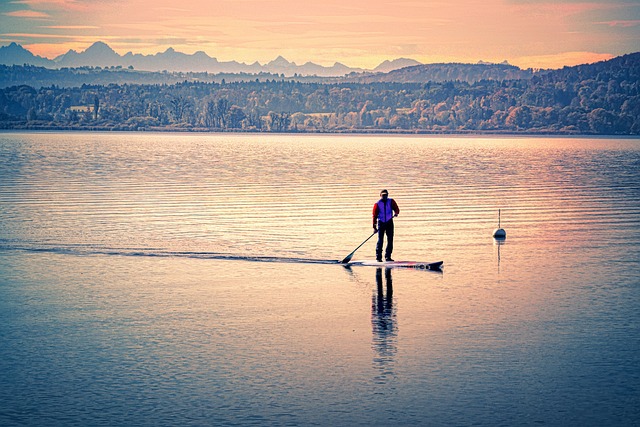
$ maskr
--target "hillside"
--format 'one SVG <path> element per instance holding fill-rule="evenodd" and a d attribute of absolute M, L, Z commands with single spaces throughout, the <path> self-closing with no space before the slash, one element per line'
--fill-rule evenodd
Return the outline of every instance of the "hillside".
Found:
<path fill-rule="evenodd" d="M 529 79 L 535 74 L 532 70 L 523 70 L 515 66 L 503 64 L 468 64 L 450 63 L 448 64 L 424 64 L 411 66 L 383 73 L 352 74 L 343 79 L 348 82 L 367 83 L 395 82 L 400 83 L 412 83 L 458 81 L 473 83 L 484 80 L 495 80 L 499 81 Z"/>
<path fill-rule="evenodd" d="M 0 88 L 25 85 L 38 89 L 44 87 L 56 86 L 65 88 L 78 87 L 85 85 L 123 85 L 130 84 L 151 85 L 160 84 L 171 85 L 184 82 L 195 82 L 214 83 L 229 82 L 282 79 L 281 75 L 265 73 L 252 74 L 242 73 L 226 73 L 212 74 L 204 72 L 199 73 L 193 72 L 186 73 L 180 72 L 148 72 L 119 67 L 104 68 L 84 67 L 74 68 L 54 69 L 32 66 L 12 66 L 0 65 Z M 297 77 L 296 79 L 302 81 L 321 81 L 321 78 L 311 77 Z"/>
<path fill-rule="evenodd" d="M 200 82 L 215 83 L 260 80 L 282 79 L 303 82 L 326 83 L 415 83 L 457 81 L 472 83 L 484 80 L 493 80 L 497 81 L 529 79 L 544 72 L 535 73 L 531 70 L 524 70 L 508 64 L 440 64 L 416 65 L 415 61 L 408 59 L 401 59 L 383 62 L 375 69 L 391 71 L 370 73 L 352 72 L 342 77 L 318 77 L 323 73 L 310 63 L 304 65 L 307 74 L 291 73 L 291 64 L 284 57 L 279 57 L 265 66 L 278 72 L 268 73 L 263 71 L 258 73 L 237 72 L 213 73 L 205 72 L 167 72 L 138 71 L 133 65 L 126 68 L 119 66 L 86 66 L 62 69 L 31 66 L 0 66 L 0 88 L 24 84 L 36 88 L 45 87 L 53 85 L 66 87 L 89 85 L 128 84 L 175 84 L 181 82 Z M 115 58 L 116 53 L 105 45 L 100 46 L 94 45 L 86 54 L 93 58 L 93 63 L 100 62 L 96 58 Z M 396 68 L 405 65 L 401 70 Z"/>
<path fill-rule="evenodd" d="M 252 81 L 281 80 L 320 83 L 357 83 L 361 84 L 382 83 L 415 83 L 457 81 L 472 83 L 483 80 L 492 80 L 496 81 L 530 79 L 535 75 L 530 71 L 521 70 L 517 67 L 493 64 L 436 64 L 430 65 L 411 66 L 406 68 L 385 73 L 352 73 L 346 77 L 333 78 L 298 75 L 283 78 L 284 73 L 223 73 L 213 74 L 206 72 L 157 72 L 139 71 L 132 68 L 124 68 L 120 66 L 104 67 L 86 67 L 55 69 L 32 66 L 12 66 L 0 65 L 0 88 L 21 85 L 28 85 L 35 88 L 47 87 L 53 85 L 63 87 L 72 87 L 86 85 L 132 84 L 173 84 L 185 82 L 199 82 L 212 83 Z M 408 62 L 401 61 L 382 65 L 382 69 Z M 285 60 L 281 58 L 278 67 L 282 68 Z"/>
<path fill-rule="evenodd" d="M 342 81 L 322 82 L 304 82 L 282 78 L 211 82 L 184 81 L 173 84 L 89 84 L 73 87 L 17 85 L 0 89 L 0 128 L 11 129 L 182 130 L 200 131 L 345 132 L 481 133 L 510 133 L 622 135 L 640 135 L 640 52 L 598 63 L 535 74 L 518 80 L 491 78 L 483 70 L 503 69 L 503 74 L 516 70 L 504 65 L 485 68 L 451 66 L 447 81 L 346 83 Z M 11 73 L 28 75 L 33 71 L 27 67 L 9 67 Z M 393 74 L 415 73 L 418 66 Z M 462 79 L 464 72 L 472 82 Z"/>

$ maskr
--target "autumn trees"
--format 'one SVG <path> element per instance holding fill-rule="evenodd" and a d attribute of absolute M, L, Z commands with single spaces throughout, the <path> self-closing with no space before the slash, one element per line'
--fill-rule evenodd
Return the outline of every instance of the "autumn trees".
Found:
<path fill-rule="evenodd" d="M 305 83 L 296 81 L 278 80 L 214 83 L 188 82 L 152 85 L 134 84 L 85 85 L 65 88 L 53 86 L 38 89 L 25 85 L 0 89 L 0 128 L 78 128 L 128 130 L 147 130 L 178 129 L 212 131 L 242 130 L 247 131 L 298 132 L 504 132 L 613 134 L 640 135 L 640 58 L 623 58 L 619 61 L 569 68 L 539 75 L 527 80 L 484 80 L 471 83 L 457 81 L 414 83 L 381 82 L 363 83 Z"/>

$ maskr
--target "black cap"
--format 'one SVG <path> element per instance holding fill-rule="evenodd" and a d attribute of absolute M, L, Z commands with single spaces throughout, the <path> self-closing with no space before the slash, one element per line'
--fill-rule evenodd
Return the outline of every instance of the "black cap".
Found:
<path fill-rule="evenodd" d="M 385 189 L 383 189 L 380 193 L 380 195 L 386 194 L 387 195 L 388 195 L 388 191 Z"/>

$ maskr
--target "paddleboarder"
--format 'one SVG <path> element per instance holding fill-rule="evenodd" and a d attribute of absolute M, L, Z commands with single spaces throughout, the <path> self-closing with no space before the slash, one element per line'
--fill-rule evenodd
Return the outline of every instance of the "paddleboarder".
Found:
<path fill-rule="evenodd" d="M 399 208 L 395 200 L 388 197 L 388 191 L 385 189 L 380 192 L 380 200 L 376 202 L 373 208 L 373 231 L 378 233 L 378 239 L 376 247 L 376 260 L 382 263 L 382 252 L 385 233 L 387 240 L 387 244 L 385 252 L 385 261 L 394 261 L 391 257 L 393 249 L 394 227 L 393 218 L 399 214 Z"/>

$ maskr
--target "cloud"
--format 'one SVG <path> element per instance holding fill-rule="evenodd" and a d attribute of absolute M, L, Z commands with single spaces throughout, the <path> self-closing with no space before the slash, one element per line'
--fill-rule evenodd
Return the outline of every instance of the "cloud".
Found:
<path fill-rule="evenodd" d="M 37 8 L 40 7 L 66 8 L 78 6 L 79 5 L 78 1 L 72 0 L 17 0 L 10 3 L 15 4 L 19 4 L 26 5 Z"/>
<path fill-rule="evenodd" d="M 16 1 L 12 1 L 9 3 L 16 4 L 23 4 L 32 6 L 37 5 L 49 4 L 60 5 L 65 5 L 71 3 L 76 3 L 75 1 L 71 0 L 14 0 Z"/>
<path fill-rule="evenodd" d="M 136 53 L 157 53 L 171 47 L 186 53 L 202 50 L 223 60 L 237 60 L 247 62 L 270 60 L 281 54 L 298 63 L 309 61 L 328 64 L 338 61 L 351 66 L 372 67 L 386 59 L 408 56 L 423 62 L 476 62 L 480 59 L 497 62 L 504 60 L 526 67 L 552 68 L 601 57 L 596 55 L 623 54 L 638 50 L 640 0 L 468 0 L 462 1 L 424 0 L 181 0 L 9 0 L 2 4 L 0 0 L 0 36 L 6 39 L 10 33 L 26 35 L 17 41 L 37 43 L 41 54 L 61 54 L 70 47 L 81 51 L 97 40 L 107 41 L 116 50 L 128 49 Z M 30 11 L 10 11 L 16 8 L 28 8 Z M 46 26 L 37 20 L 46 20 Z"/>
<path fill-rule="evenodd" d="M 635 27 L 640 25 L 640 20 L 615 20 L 613 21 L 603 22 L 599 22 L 599 24 L 602 24 L 611 27 L 617 27 L 626 28 Z"/>
<path fill-rule="evenodd" d="M 15 39 L 22 39 L 26 40 L 31 39 L 36 39 L 57 40 L 76 40 L 78 36 L 72 35 L 56 35 L 52 34 L 30 33 L 7 33 L 2 35 L 5 37 L 9 37 Z"/>
<path fill-rule="evenodd" d="M 42 12 L 30 10 L 19 10 L 21 11 L 16 11 L 4 13 L 4 15 L 12 17 L 24 18 L 33 19 L 48 19 L 52 17 L 49 14 Z"/>
<path fill-rule="evenodd" d="M 77 29 L 81 30 L 88 29 L 97 29 L 101 28 L 97 26 L 79 25 L 51 25 L 49 26 L 42 26 L 41 28 L 51 29 L 55 29 L 72 30 Z"/>

